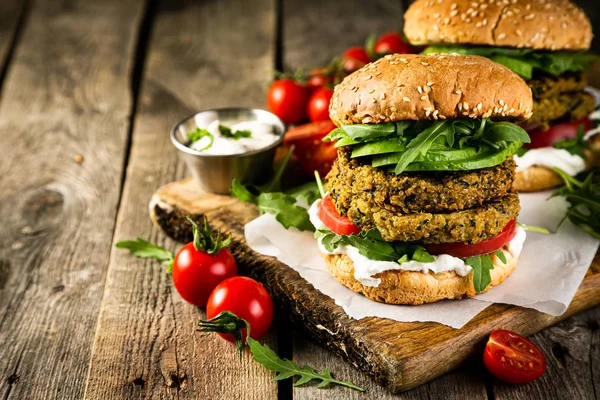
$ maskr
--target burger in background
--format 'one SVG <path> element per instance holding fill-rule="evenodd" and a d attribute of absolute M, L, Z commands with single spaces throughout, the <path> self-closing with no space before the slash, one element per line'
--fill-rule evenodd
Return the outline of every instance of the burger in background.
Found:
<path fill-rule="evenodd" d="M 414 45 L 429 44 L 424 53 L 453 53 L 484 56 L 507 67 L 525 79 L 533 94 L 533 116 L 522 126 L 530 133 L 531 141 L 517 156 L 517 174 L 514 187 L 520 191 L 533 191 L 549 189 L 561 185 L 562 179 L 550 168 L 557 167 L 573 176 L 589 167 L 593 157 L 583 133 L 593 127 L 587 116 L 595 109 L 594 97 L 584 90 L 587 84 L 585 71 L 596 57 L 588 52 L 592 38 L 591 25 L 585 13 L 576 5 L 567 0 L 499 0 L 495 1 L 467 0 L 416 0 L 405 13 L 404 33 Z"/>

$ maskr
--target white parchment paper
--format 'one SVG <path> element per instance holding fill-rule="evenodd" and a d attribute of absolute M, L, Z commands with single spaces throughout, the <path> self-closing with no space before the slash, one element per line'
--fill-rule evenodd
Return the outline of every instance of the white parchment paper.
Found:
<path fill-rule="evenodd" d="M 566 220 L 557 231 L 557 226 L 565 213 L 566 203 L 561 197 L 546 201 L 552 192 L 520 194 L 522 210 L 518 220 L 525 224 L 548 228 L 555 233 L 548 235 L 527 231 L 527 239 L 516 270 L 504 283 L 475 298 L 456 301 L 446 301 L 416 306 L 388 305 L 372 301 L 338 283 L 328 272 L 319 252 L 316 241 L 311 232 L 301 232 L 293 228 L 287 230 L 280 225 L 271 214 L 265 214 L 245 226 L 245 235 L 249 246 L 257 252 L 275 257 L 295 270 L 317 289 L 334 300 L 351 317 L 357 319 L 372 316 L 388 318 L 403 322 L 422 321 L 435 321 L 458 329 L 492 303 L 507 303 L 531 308 L 554 315 L 560 315 L 566 310 L 582 280 L 597 250 L 599 242 Z"/>

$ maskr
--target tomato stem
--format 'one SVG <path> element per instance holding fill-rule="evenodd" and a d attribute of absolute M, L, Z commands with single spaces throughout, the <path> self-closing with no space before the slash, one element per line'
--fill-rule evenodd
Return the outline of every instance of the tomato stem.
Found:
<path fill-rule="evenodd" d="M 209 225 L 206 217 L 204 217 L 203 226 L 200 226 L 189 216 L 185 218 L 192 224 L 193 236 L 193 243 L 196 250 L 205 252 L 210 255 L 217 255 L 222 249 L 226 247 L 231 243 L 232 239 L 231 235 L 222 241 L 220 230 L 215 234 Z"/>
<path fill-rule="evenodd" d="M 246 335 L 250 336 L 250 326 L 248 322 L 229 311 L 223 311 L 216 316 L 206 321 L 200 320 L 198 323 L 199 330 L 203 332 L 215 332 L 229 334 L 234 337 L 239 355 L 241 360 L 242 354 L 242 350 L 244 343 L 242 335 L 242 329 L 246 328 Z"/>

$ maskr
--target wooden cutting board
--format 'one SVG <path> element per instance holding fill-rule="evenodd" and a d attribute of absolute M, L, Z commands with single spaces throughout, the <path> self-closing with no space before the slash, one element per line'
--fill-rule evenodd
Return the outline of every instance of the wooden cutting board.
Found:
<path fill-rule="evenodd" d="M 557 317 L 520 307 L 496 304 L 485 309 L 461 329 L 455 329 L 433 322 L 402 323 L 387 319 L 371 317 L 358 320 L 351 319 L 332 299 L 318 291 L 295 271 L 276 259 L 256 253 L 245 244 L 244 225 L 260 215 L 256 207 L 227 196 L 221 196 L 201 192 L 190 178 L 165 185 L 156 192 L 150 203 L 150 215 L 156 226 L 174 239 L 183 242 L 191 241 L 191 229 L 184 217 L 188 215 L 198 218 L 205 214 L 213 227 L 229 232 L 234 236 L 231 250 L 237 261 L 242 274 L 251 276 L 264 283 L 276 301 L 293 320 L 334 352 L 393 392 L 403 391 L 416 387 L 453 369 L 470 356 L 481 352 L 488 334 L 494 329 L 508 329 L 528 336 L 570 316 L 600 303 L 600 251 L 596 256 L 592 265 L 566 313 Z"/>

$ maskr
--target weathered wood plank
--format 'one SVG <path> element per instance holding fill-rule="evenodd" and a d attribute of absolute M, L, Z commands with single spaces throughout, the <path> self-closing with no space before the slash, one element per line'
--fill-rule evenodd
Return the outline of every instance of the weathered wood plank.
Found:
<path fill-rule="evenodd" d="M 0 9 L 0 78 L 1 80 L 3 71 L 6 71 L 9 54 L 14 41 L 18 33 L 18 26 L 21 21 L 25 11 L 25 1 L 21 0 L 3 0 Z"/>
<path fill-rule="evenodd" d="M 148 219 L 147 205 L 156 186 L 189 175 L 168 139 L 169 130 L 174 123 L 196 110 L 222 106 L 264 106 L 264 82 L 268 81 L 274 64 L 275 1 L 259 1 L 227 0 L 204 2 L 164 0 L 159 4 L 153 26 L 141 91 L 139 111 L 135 118 L 130 161 L 114 241 L 141 236 L 161 243 Z M 213 334 L 202 334 L 195 331 L 196 321 L 205 315 L 203 311 L 184 302 L 171 286 L 170 278 L 159 263 L 133 259 L 127 252 L 115 249 L 111 256 L 86 392 L 87 399 L 149 398 L 274 399 L 277 395 L 277 384 L 271 381 L 272 374 L 251 360 L 247 351 L 240 362 L 232 345 Z M 264 338 L 268 344 L 275 347 L 276 339 L 273 333 Z"/>
<path fill-rule="evenodd" d="M 143 6 L 140 1 L 109 0 L 99 3 L 82 0 L 56 2 L 34 1 L 4 84 L 0 109 L 0 205 L 0 331 L 0 399 L 55 398 L 73 399 L 82 397 L 110 249 L 119 198 L 131 104 L 129 85 L 136 35 Z M 13 2 L 2 2 L 2 7 Z"/>

